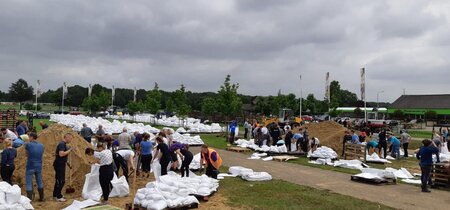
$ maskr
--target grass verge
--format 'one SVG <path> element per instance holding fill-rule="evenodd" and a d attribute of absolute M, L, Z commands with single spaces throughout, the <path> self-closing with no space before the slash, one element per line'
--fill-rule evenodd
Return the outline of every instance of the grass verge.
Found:
<path fill-rule="evenodd" d="M 275 180 L 264 182 L 248 182 L 238 178 L 228 177 L 220 181 L 220 186 L 219 191 L 223 196 L 227 198 L 226 204 L 232 207 L 248 209 L 363 209 L 367 210 L 374 209 L 392 209 L 392 208 L 379 204 L 347 196 L 329 192 L 330 191 L 321 190 L 294 184 L 280 180 Z"/>

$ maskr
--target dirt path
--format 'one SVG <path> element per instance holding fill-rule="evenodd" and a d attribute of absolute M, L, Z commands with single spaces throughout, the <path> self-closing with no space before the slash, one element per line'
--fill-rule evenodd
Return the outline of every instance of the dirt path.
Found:
<path fill-rule="evenodd" d="M 250 168 L 256 171 L 265 171 L 271 174 L 274 179 L 281 179 L 293 183 L 320 189 L 328 190 L 332 192 L 380 203 L 394 208 L 405 209 L 447 209 L 450 204 L 450 192 L 436 190 L 432 190 L 432 193 L 426 194 L 420 192 L 420 187 L 413 186 L 404 184 L 376 186 L 350 181 L 350 175 L 342 173 L 314 168 L 290 163 L 270 161 L 265 162 L 261 160 L 248 160 L 249 155 L 222 150 L 217 150 L 223 159 L 223 164 L 229 166 L 241 166 Z M 198 148 L 192 148 L 193 152 L 198 152 Z"/>

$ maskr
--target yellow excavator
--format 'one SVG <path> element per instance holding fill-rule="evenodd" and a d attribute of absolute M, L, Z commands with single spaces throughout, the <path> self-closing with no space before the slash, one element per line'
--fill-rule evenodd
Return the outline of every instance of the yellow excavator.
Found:
<path fill-rule="evenodd" d="M 290 109 L 284 108 L 280 110 L 279 115 L 271 118 L 263 118 L 262 121 L 263 125 L 266 127 L 272 124 L 279 124 L 280 126 L 285 124 L 287 123 L 292 126 L 290 127 L 295 127 L 295 125 L 299 126 L 301 124 L 302 120 L 301 118 L 294 115 L 294 111 Z"/>

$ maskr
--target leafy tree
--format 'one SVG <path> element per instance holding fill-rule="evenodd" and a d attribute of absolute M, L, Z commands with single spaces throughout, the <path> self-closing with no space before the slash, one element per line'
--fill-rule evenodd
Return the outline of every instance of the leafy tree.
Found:
<path fill-rule="evenodd" d="M 156 114 L 161 108 L 161 93 L 159 89 L 158 83 L 155 83 L 153 90 L 149 91 L 147 94 L 145 102 L 145 109 L 149 111 L 151 113 Z"/>
<path fill-rule="evenodd" d="M 9 99 L 9 94 L 5 92 L 1 91 L 0 92 L 0 101 L 8 101 Z"/>
<path fill-rule="evenodd" d="M 350 91 L 341 89 L 341 87 L 338 81 L 333 81 L 330 83 L 331 101 L 330 108 L 335 108 L 341 106 L 356 106 L 358 99 L 356 94 L 351 92 Z"/>
<path fill-rule="evenodd" d="M 94 95 L 94 94 L 90 97 L 85 98 L 85 99 L 82 104 L 82 107 L 87 111 L 95 112 L 103 110 L 106 110 L 109 105 L 110 105 L 111 95 L 111 94 L 104 91 L 103 91 L 98 94 L 99 95 Z"/>
<path fill-rule="evenodd" d="M 233 117 L 237 115 L 241 112 L 242 104 L 241 98 L 238 96 L 237 91 L 239 87 L 239 84 L 231 84 L 231 76 L 227 75 L 223 85 L 221 86 L 219 91 L 218 92 L 218 98 L 217 105 L 218 103 L 218 108 L 223 115 L 227 117 Z"/>
<path fill-rule="evenodd" d="M 187 99 L 185 87 L 184 85 L 181 85 L 180 89 L 176 90 L 172 96 L 175 107 L 176 114 L 182 117 L 184 117 L 188 115 L 191 111 L 191 106 L 187 104 Z"/>
<path fill-rule="evenodd" d="M 143 111 L 145 107 L 143 103 L 140 101 L 138 102 L 130 101 L 127 105 L 128 110 L 131 115 L 133 115 L 138 112 L 142 112 Z"/>
<path fill-rule="evenodd" d="M 69 87 L 68 88 L 68 93 L 67 99 L 65 103 L 67 106 L 80 107 L 82 104 L 84 100 L 88 95 L 88 89 L 78 85 L 73 86 Z M 60 98 L 59 98 L 60 100 L 62 99 Z"/>
<path fill-rule="evenodd" d="M 170 112 L 174 112 L 175 110 L 175 105 L 172 99 L 170 98 L 169 98 L 166 103 L 165 110 L 165 111 Z"/>
<path fill-rule="evenodd" d="M 202 105 L 202 112 L 206 115 L 210 116 L 214 114 L 215 113 L 217 109 L 217 105 L 216 102 L 213 98 L 209 97 L 208 97 L 204 99 L 203 98 Z"/>
<path fill-rule="evenodd" d="M 11 85 L 9 89 L 9 95 L 12 100 L 20 103 L 20 109 L 22 109 L 22 102 L 29 100 L 31 100 L 33 97 L 33 87 L 28 85 L 28 84 L 24 79 L 20 79 L 16 82 L 11 84 Z"/>

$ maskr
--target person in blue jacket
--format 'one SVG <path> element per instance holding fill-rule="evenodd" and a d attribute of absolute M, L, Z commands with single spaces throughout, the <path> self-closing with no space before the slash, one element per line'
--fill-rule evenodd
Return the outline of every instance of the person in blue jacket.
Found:
<path fill-rule="evenodd" d="M 44 146 L 42 143 L 38 142 L 36 133 L 31 133 L 27 136 L 29 136 L 30 143 L 25 144 L 25 148 L 28 159 L 27 158 L 26 171 L 26 188 L 27 196 L 32 202 L 34 197 L 33 186 L 33 176 L 35 176 L 39 194 L 39 201 L 44 201 L 44 186 L 42 178 L 42 168 L 43 164 L 42 162 L 44 151 Z"/>
<path fill-rule="evenodd" d="M 400 153 L 400 140 L 397 139 L 393 134 L 389 132 L 387 135 L 387 142 L 390 142 L 392 146 L 391 155 L 393 158 L 395 154 L 396 159 L 400 159 L 401 158 Z"/>
<path fill-rule="evenodd" d="M 428 185 L 433 185 L 430 174 L 433 166 L 433 159 L 431 155 L 436 154 L 437 163 L 438 162 L 440 162 L 439 155 L 439 149 L 435 146 L 434 145 L 432 141 L 428 139 L 426 139 L 422 141 L 423 146 L 419 149 L 419 151 L 416 155 L 417 159 L 421 160 L 420 161 L 419 166 L 420 164 L 421 172 L 421 176 L 422 192 L 430 193 L 429 192 Z"/>
<path fill-rule="evenodd" d="M 5 141 L 4 139 L 5 148 L 6 148 L 1 154 L 1 171 L 0 169 L 2 180 L 12 185 L 12 180 L 11 180 L 13 173 L 15 169 L 15 163 L 14 163 L 16 156 L 17 158 L 17 153 L 15 148 L 13 148 L 13 144 L 11 139 L 6 139 Z"/>

